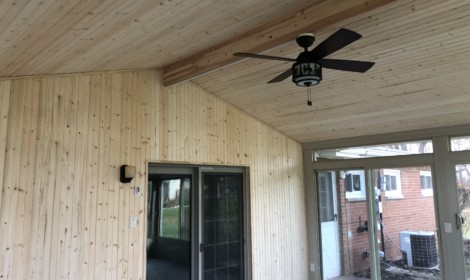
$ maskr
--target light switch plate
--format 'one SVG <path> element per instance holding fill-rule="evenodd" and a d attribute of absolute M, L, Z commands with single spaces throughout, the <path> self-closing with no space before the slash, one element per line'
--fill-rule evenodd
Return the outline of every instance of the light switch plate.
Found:
<path fill-rule="evenodd" d="M 133 217 L 130 217 L 130 228 L 136 228 L 137 226 L 137 218 L 135 216 L 131 216 Z"/>
<path fill-rule="evenodd" d="M 452 224 L 450 223 L 444 223 L 444 227 L 445 233 L 452 233 Z"/>
<path fill-rule="evenodd" d="M 310 263 L 310 271 L 313 272 L 315 271 L 315 264 L 314 263 Z"/>

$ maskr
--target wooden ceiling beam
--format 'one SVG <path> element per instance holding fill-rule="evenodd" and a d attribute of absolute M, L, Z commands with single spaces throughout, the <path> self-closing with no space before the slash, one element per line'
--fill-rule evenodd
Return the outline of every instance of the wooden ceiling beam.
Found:
<path fill-rule="evenodd" d="M 350 0 L 346 1 L 336 0 L 324 0 L 318 2 L 311 6 L 285 17 L 261 26 L 241 34 L 229 40 L 184 59 L 172 64 L 168 65 L 163 68 L 163 85 L 167 86 L 196 77 L 219 68 L 223 67 L 235 62 L 242 58 L 232 56 L 236 52 L 244 52 L 259 53 L 275 47 L 293 40 L 298 34 L 306 32 L 312 32 L 351 17 L 358 15 L 393 1 L 394 0 Z"/>

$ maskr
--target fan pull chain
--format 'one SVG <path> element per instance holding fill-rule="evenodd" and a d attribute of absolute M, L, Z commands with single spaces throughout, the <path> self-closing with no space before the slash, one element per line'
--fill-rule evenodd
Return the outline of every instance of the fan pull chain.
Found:
<path fill-rule="evenodd" d="M 312 106 L 311 90 L 311 89 L 309 86 L 307 89 L 307 104 L 308 106 Z"/>

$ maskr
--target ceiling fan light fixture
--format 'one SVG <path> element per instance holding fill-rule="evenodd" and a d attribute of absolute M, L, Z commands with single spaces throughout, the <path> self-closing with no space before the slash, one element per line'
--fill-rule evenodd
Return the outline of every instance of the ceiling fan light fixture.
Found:
<path fill-rule="evenodd" d="M 297 86 L 308 87 L 316 85 L 322 80 L 322 68 L 362 73 L 368 71 L 374 64 L 375 62 L 338 59 L 330 59 L 326 57 L 347 46 L 362 37 L 359 33 L 343 28 L 341 28 L 328 37 L 312 49 L 308 50 L 310 46 L 314 43 L 316 37 L 311 33 L 302 33 L 296 39 L 297 44 L 304 49 L 296 59 L 274 56 L 240 52 L 234 53 L 235 56 L 282 61 L 295 62 L 292 66 L 269 81 L 268 84 L 277 83 L 283 81 L 290 76 L 292 76 L 292 80 Z"/>
<path fill-rule="evenodd" d="M 322 69 L 320 64 L 311 62 L 301 62 L 299 63 L 295 63 L 292 67 L 292 81 L 298 86 L 307 87 L 317 85 L 322 79 Z"/>

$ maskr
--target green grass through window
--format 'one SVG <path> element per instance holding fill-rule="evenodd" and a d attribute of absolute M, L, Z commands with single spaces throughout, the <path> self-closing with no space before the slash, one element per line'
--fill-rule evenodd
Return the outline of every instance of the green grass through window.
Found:
<path fill-rule="evenodd" d="M 162 237 L 173 238 L 179 239 L 179 218 L 180 208 L 178 207 L 174 207 L 170 208 L 162 208 L 161 221 L 160 236 Z"/>

